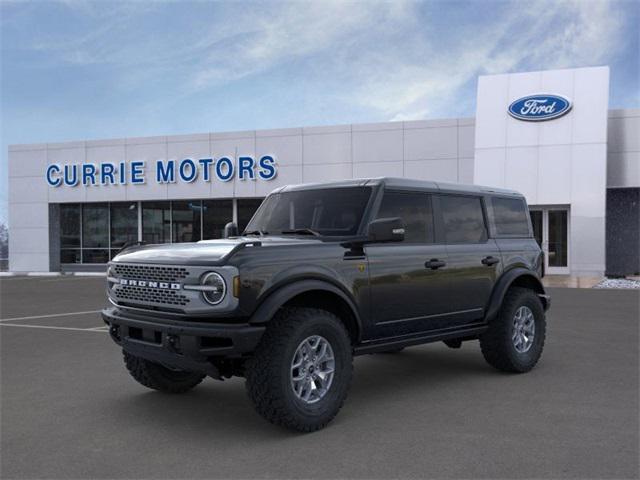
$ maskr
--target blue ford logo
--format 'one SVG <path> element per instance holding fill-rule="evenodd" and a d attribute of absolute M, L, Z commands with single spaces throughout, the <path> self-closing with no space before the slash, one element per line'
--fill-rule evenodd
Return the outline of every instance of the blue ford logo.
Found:
<path fill-rule="evenodd" d="M 536 94 L 523 97 L 516 100 L 510 104 L 508 110 L 510 115 L 517 119 L 527 121 L 543 121 L 561 117 L 570 111 L 572 107 L 571 101 L 567 98 L 558 95 L 544 94 Z"/>

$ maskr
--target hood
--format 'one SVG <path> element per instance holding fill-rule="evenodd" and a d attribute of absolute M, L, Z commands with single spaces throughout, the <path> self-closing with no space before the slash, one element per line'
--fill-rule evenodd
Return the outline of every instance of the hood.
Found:
<path fill-rule="evenodd" d="M 113 258 L 113 262 L 176 265 L 221 265 L 227 262 L 235 253 L 245 248 L 266 248 L 276 246 L 281 246 L 322 243 L 320 239 L 292 236 L 281 237 L 277 236 L 258 237 L 248 236 L 214 240 L 207 240 L 191 243 L 141 245 L 127 248 Z"/>

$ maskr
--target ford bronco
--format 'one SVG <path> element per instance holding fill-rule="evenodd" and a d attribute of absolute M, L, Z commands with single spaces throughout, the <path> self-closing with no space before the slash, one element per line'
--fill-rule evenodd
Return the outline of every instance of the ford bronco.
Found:
<path fill-rule="evenodd" d="M 381 352 L 397 352 L 409 346 L 438 341 L 457 349 L 463 342 L 478 340 L 485 360 L 499 370 L 518 373 L 530 371 L 540 358 L 545 338 L 545 313 L 551 301 L 541 284 L 543 257 L 533 235 L 525 198 L 516 192 L 489 188 L 390 178 L 381 178 L 281 187 L 268 195 L 241 235 L 232 222 L 225 227 L 225 238 L 184 244 L 130 246 L 119 253 L 108 266 L 107 293 L 111 306 L 102 312 L 112 338 L 122 349 L 127 370 L 141 385 L 164 392 L 183 393 L 196 386 L 207 376 L 217 379 L 244 376 L 249 397 L 260 414 L 273 423 L 304 432 L 320 429 L 333 419 L 345 401 L 352 376 L 352 356 Z"/>

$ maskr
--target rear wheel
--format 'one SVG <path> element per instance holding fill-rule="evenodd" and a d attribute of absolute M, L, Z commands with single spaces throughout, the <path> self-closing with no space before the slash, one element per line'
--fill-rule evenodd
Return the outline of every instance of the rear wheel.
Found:
<path fill-rule="evenodd" d="M 123 351 L 125 364 L 132 377 L 139 383 L 148 388 L 160 391 L 166 393 L 183 393 L 195 387 L 204 379 L 205 375 L 199 373 L 173 369 L 157 364 Z"/>
<path fill-rule="evenodd" d="M 335 417 L 346 399 L 352 375 L 352 350 L 349 336 L 342 322 L 333 314 L 318 308 L 282 308 L 271 321 L 246 370 L 246 383 L 247 391 L 258 413 L 272 423 L 297 431 L 308 432 L 323 428 Z"/>
<path fill-rule="evenodd" d="M 498 316 L 490 323 L 489 328 L 480 338 L 480 345 L 485 360 L 496 369 L 509 372 L 522 373 L 529 371 L 536 365 L 542 353 L 546 334 L 546 323 L 545 314 L 541 301 L 532 290 L 513 286 L 506 294 Z"/>

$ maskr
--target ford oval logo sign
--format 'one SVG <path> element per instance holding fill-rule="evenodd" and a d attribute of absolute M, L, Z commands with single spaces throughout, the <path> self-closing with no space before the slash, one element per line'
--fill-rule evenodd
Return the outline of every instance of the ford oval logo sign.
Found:
<path fill-rule="evenodd" d="M 572 104 L 568 98 L 562 96 L 549 94 L 537 94 L 523 97 L 516 100 L 509 105 L 508 111 L 511 116 L 517 119 L 527 121 L 542 121 L 554 119 L 563 116 L 571 110 Z"/>

